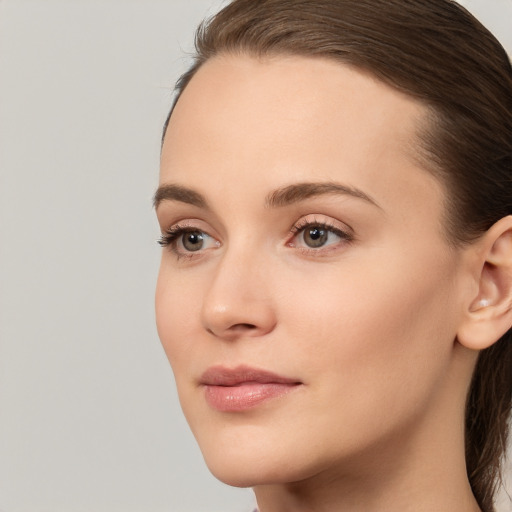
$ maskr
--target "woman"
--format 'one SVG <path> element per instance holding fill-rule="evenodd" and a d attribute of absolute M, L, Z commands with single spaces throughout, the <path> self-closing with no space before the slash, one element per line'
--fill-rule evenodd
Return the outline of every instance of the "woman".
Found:
<path fill-rule="evenodd" d="M 156 296 L 158 331 L 174 372 L 183 410 L 213 475 L 233 486 L 253 486 L 261 512 L 290 511 L 491 511 L 506 439 L 511 400 L 512 248 L 512 69 L 506 53 L 492 35 L 457 3 L 446 0 L 235 0 L 198 31 L 196 64 L 178 82 L 177 98 L 164 133 L 160 185 L 154 198 L 164 246 Z"/>

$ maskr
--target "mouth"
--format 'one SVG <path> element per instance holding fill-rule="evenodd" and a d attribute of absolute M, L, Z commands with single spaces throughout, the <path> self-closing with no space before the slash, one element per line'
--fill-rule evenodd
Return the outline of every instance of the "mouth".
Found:
<path fill-rule="evenodd" d="M 301 386 L 302 382 L 262 370 L 242 366 L 232 369 L 217 366 L 209 368 L 202 376 L 200 382 L 205 389 L 205 398 L 209 406 L 218 411 L 225 412 L 241 412 L 255 407 L 262 403 L 285 395 Z"/>

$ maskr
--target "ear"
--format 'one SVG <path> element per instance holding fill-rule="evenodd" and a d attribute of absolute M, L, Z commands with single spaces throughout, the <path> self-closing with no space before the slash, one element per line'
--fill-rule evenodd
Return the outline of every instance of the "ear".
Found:
<path fill-rule="evenodd" d="M 489 229 L 475 245 L 478 255 L 476 262 L 478 266 L 478 283 L 476 295 L 472 297 L 465 313 L 463 321 L 459 327 L 457 338 L 462 345 L 472 350 L 482 350 L 490 346 L 501 338 L 512 326 L 512 215 L 501 219 Z"/>

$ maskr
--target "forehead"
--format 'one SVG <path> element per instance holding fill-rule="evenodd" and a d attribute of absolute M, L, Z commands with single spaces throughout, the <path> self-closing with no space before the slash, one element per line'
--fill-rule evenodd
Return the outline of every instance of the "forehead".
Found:
<path fill-rule="evenodd" d="M 182 181 L 199 188 L 220 171 L 223 177 L 244 180 L 249 176 L 266 190 L 288 184 L 292 180 L 341 180 L 364 189 L 375 198 L 392 187 L 409 195 L 425 187 L 425 180 L 432 184 L 430 173 L 420 168 L 414 155 L 418 143 L 416 134 L 425 117 L 425 107 L 415 100 L 386 85 L 369 74 L 328 59 L 287 56 L 256 58 L 245 55 L 222 55 L 211 59 L 200 68 L 183 92 L 172 115 L 163 146 L 161 182 Z"/>
<path fill-rule="evenodd" d="M 414 121 L 425 112 L 419 102 L 386 85 L 368 73 L 330 59 L 295 56 L 278 56 L 257 58 L 247 55 L 229 55 L 221 54 L 202 65 L 185 89 L 172 116 L 172 123 L 178 122 L 183 109 L 191 122 L 195 113 L 200 119 L 206 113 L 216 114 L 219 123 L 230 115 L 230 110 L 235 109 L 238 115 L 245 116 L 245 121 L 255 120 L 259 124 L 275 125 L 277 120 L 291 123 L 298 119 L 320 117 L 325 123 L 339 114 L 347 116 L 349 103 L 357 105 L 362 98 L 364 105 L 357 112 L 360 122 L 397 120 L 396 127 L 411 128 L 410 122 L 403 126 L 404 121 Z"/>

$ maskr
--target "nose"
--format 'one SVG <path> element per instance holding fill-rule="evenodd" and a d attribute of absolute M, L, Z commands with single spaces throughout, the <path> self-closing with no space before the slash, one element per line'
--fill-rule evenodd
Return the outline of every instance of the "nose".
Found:
<path fill-rule="evenodd" d="M 217 262 L 204 297 L 201 314 L 204 328 L 215 337 L 226 340 L 233 340 L 243 337 L 260 337 L 269 333 L 276 327 L 276 317 L 269 280 L 267 275 L 265 262 L 257 260 L 249 255 L 227 251 L 225 255 Z"/>

